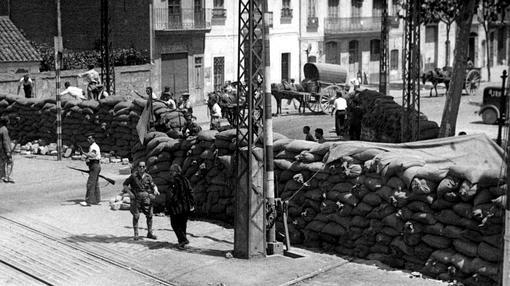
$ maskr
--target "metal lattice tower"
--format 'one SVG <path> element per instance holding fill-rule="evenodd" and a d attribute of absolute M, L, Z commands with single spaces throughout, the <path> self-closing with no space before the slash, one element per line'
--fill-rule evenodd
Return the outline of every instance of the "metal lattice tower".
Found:
<path fill-rule="evenodd" d="M 402 102 L 403 110 L 401 124 L 401 140 L 402 142 L 419 140 L 419 124 L 420 102 L 420 83 L 419 79 L 420 73 L 420 28 L 419 9 L 420 1 L 407 0 L 405 4 L 405 26 L 403 60 L 403 97 Z"/>
<path fill-rule="evenodd" d="M 383 94 L 387 94 L 388 80 L 388 43 L 389 33 L 388 10 L 388 0 L 383 0 L 382 3 L 383 6 L 381 22 L 381 33 L 380 42 L 381 52 L 380 61 L 379 84 L 379 92 Z"/>
<path fill-rule="evenodd" d="M 239 0 L 238 59 L 238 73 L 237 106 L 235 123 L 237 131 L 236 152 L 236 163 L 237 177 L 236 192 L 248 192 L 250 196 L 261 198 L 250 202 L 237 202 L 238 206 L 249 208 L 241 214 L 236 210 L 236 220 L 243 220 L 247 223 L 245 231 L 249 234 L 238 234 L 236 228 L 234 251 L 238 256 L 249 257 L 253 255 L 244 253 L 244 247 L 240 247 L 241 251 L 235 249 L 238 243 L 244 243 L 240 237 L 242 235 L 247 235 L 250 241 L 254 233 L 265 234 L 265 218 L 263 222 L 254 219 L 261 211 L 265 212 L 265 201 L 260 189 L 253 180 L 253 174 L 259 171 L 255 166 L 255 158 L 251 155 L 255 149 L 255 138 L 262 132 L 263 120 L 262 106 L 264 95 L 264 81 L 265 77 L 264 68 L 264 27 L 263 0 Z M 241 148 L 247 144 L 247 152 L 242 152 Z M 265 245 L 265 241 L 259 242 Z M 246 211 L 250 215 L 245 215 Z M 265 252 L 265 248 L 261 251 Z"/>
<path fill-rule="evenodd" d="M 109 5 L 108 0 L 101 0 L 101 36 L 100 40 L 101 50 L 101 80 L 104 86 L 104 90 L 108 92 L 110 95 L 115 94 L 115 80 L 114 63 L 114 59 L 112 55 L 112 48 L 110 20 L 111 20 L 109 12 Z"/>

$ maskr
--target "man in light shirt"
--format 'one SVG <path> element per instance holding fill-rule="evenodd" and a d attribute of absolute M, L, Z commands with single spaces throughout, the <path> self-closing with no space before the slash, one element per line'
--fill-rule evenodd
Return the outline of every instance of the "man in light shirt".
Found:
<path fill-rule="evenodd" d="M 28 76 L 30 75 L 26 74 L 20 79 L 17 91 L 18 96 L 21 88 L 22 86 L 25 94 L 25 98 L 31 98 L 32 96 L 33 87 L 34 85 L 32 79 Z"/>
<path fill-rule="evenodd" d="M 84 157 L 89 168 L 89 176 L 87 182 L 86 188 L 87 190 L 85 200 L 79 204 L 85 206 L 98 205 L 101 199 L 99 186 L 98 182 L 99 176 L 101 169 L 100 162 L 101 156 L 99 147 L 96 143 L 93 134 L 88 134 L 87 139 L 90 145 L 88 153 L 83 154 Z"/>
<path fill-rule="evenodd" d="M 71 97 L 76 100 L 85 100 L 84 91 L 80 88 L 72 86 L 71 86 L 69 82 L 64 82 L 65 90 L 60 93 L 61 96 L 69 95 Z"/>
<path fill-rule="evenodd" d="M 88 82 L 87 89 L 87 93 L 88 99 L 92 99 L 97 100 L 99 99 L 99 94 L 100 90 L 99 86 L 101 82 L 99 74 L 94 68 L 94 65 L 88 65 L 88 71 L 83 73 L 78 74 L 78 76 L 83 77 L 84 77 L 87 82 Z"/>
<path fill-rule="evenodd" d="M 213 98 L 211 101 L 212 106 L 211 109 L 211 118 L 210 129 L 213 130 L 218 130 L 220 126 L 220 120 L 222 112 L 221 113 L 221 108 L 218 103 L 216 98 Z"/>
<path fill-rule="evenodd" d="M 341 93 L 337 93 L 336 97 L 337 97 L 334 102 L 334 107 L 331 113 L 332 117 L 334 112 L 335 116 L 335 130 L 338 137 L 342 134 L 345 121 L 346 112 L 347 104 L 347 100 L 342 97 Z"/>

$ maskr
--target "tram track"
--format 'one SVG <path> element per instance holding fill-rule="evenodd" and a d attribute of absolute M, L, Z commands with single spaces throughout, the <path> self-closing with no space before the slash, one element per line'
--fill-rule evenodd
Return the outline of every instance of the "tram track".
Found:
<path fill-rule="evenodd" d="M 85 279 L 87 274 L 94 275 L 100 275 L 100 273 L 90 273 L 106 269 L 115 268 L 119 271 L 128 272 L 143 279 L 149 285 L 177 285 L 160 278 L 147 270 L 124 262 L 134 258 L 105 248 L 93 247 L 97 249 L 90 249 L 61 237 L 47 233 L 30 225 L 26 222 L 22 222 L 0 215 L 0 227 L 8 230 L 4 234 L 0 234 L 0 238 L 9 242 L 9 247 L 2 243 L 0 254 L 0 265 L 32 280 L 35 285 L 67 285 L 70 279 L 74 277 Z M 114 259 L 107 255 L 119 257 L 122 259 Z"/>

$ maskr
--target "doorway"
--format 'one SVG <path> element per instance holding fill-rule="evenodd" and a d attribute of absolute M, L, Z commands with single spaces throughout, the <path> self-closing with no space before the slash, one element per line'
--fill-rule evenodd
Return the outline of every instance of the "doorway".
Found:
<path fill-rule="evenodd" d="M 285 80 L 285 81 L 289 82 L 290 66 L 290 53 L 282 53 L 281 58 L 281 80 Z"/>
<path fill-rule="evenodd" d="M 162 62 L 161 71 L 162 81 L 162 85 L 170 87 L 170 91 L 177 95 L 184 92 L 188 92 L 188 53 L 174 53 L 170 54 L 161 54 Z"/>

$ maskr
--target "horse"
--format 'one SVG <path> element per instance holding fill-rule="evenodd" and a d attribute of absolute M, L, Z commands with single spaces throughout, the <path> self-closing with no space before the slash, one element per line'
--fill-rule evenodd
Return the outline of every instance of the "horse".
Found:
<path fill-rule="evenodd" d="M 445 87 L 447 91 L 449 88 L 450 80 L 451 76 L 451 72 L 449 69 L 445 68 L 442 70 L 438 68 L 434 69 L 422 74 L 421 78 L 424 85 L 427 81 L 432 82 L 433 86 L 430 90 L 429 96 L 431 97 L 432 95 L 432 89 L 436 90 L 435 91 L 436 97 L 438 96 L 437 87 L 438 83 L 442 83 L 446 86 Z"/>

